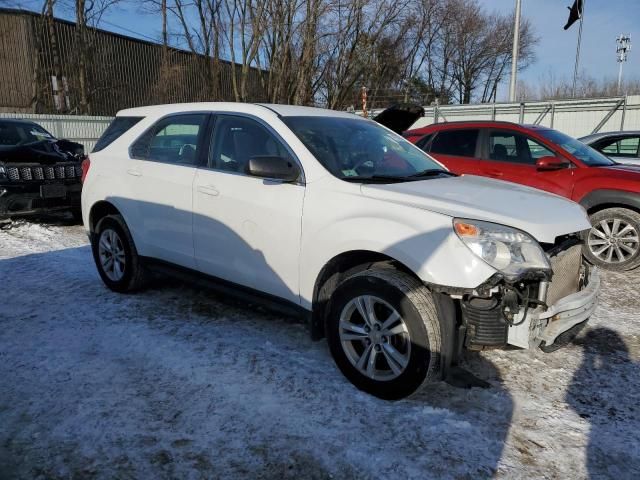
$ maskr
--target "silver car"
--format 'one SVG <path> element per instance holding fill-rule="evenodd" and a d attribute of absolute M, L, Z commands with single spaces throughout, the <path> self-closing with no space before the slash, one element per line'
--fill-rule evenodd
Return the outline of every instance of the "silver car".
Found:
<path fill-rule="evenodd" d="M 611 132 L 594 134 L 580 138 L 579 140 L 606 155 L 618 163 L 640 165 L 640 131 L 620 131 L 618 132 Z"/>

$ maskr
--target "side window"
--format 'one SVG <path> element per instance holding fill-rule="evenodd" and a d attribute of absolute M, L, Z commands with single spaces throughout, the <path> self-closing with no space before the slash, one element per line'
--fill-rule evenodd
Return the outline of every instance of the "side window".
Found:
<path fill-rule="evenodd" d="M 431 145 L 430 153 L 456 156 L 471 157 L 475 156 L 476 147 L 479 131 L 478 129 L 461 129 L 459 130 L 446 130 L 438 132 Z"/>
<path fill-rule="evenodd" d="M 102 150 L 108 146 L 141 120 L 144 117 L 116 117 L 109 125 L 97 142 L 94 147 L 93 152 L 97 152 Z"/>
<path fill-rule="evenodd" d="M 199 137 L 206 126 L 207 114 L 186 114 L 168 117 L 161 120 L 157 123 L 132 145 L 130 154 L 133 158 L 178 164 L 195 165 L 198 161 L 198 151 Z"/>
<path fill-rule="evenodd" d="M 426 151 L 428 150 L 426 148 L 433 137 L 434 134 L 427 134 L 416 142 L 416 146 Z"/>
<path fill-rule="evenodd" d="M 608 155 L 627 157 L 633 158 L 638 157 L 638 152 L 640 141 L 640 137 L 631 137 L 629 138 L 618 139 L 614 141 L 608 141 L 599 145 L 599 150 Z"/>
<path fill-rule="evenodd" d="M 210 155 L 209 166 L 214 169 L 244 173 L 251 158 L 261 156 L 275 156 L 290 158 L 289 154 L 279 140 L 263 126 L 256 121 L 246 117 L 227 115 L 221 115 L 216 118 Z"/>
<path fill-rule="evenodd" d="M 529 150 L 531 156 L 534 160 L 538 160 L 540 158 L 547 156 L 555 156 L 555 153 L 536 141 L 530 138 L 527 138 L 527 142 Z"/>
<path fill-rule="evenodd" d="M 526 165 L 534 165 L 537 159 L 546 156 L 554 156 L 554 153 L 536 141 L 521 134 L 514 132 L 491 131 L 489 135 L 489 159 L 494 160 Z"/>

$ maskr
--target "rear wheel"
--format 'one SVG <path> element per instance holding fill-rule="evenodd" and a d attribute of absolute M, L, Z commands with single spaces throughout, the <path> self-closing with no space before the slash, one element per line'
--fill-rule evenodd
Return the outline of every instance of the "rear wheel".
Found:
<path fill-rule="evenodd" d="M 147 272 L 140 260 L 132 238 L 123 218 L 119 215 L 110 215 L 101 219 L 96 226 L 96 230 L 92 237 L 92 250 L 95 262 L 100 276 L 109 289 L 122 293 L 131 292 L 141 289 L 146 284 Z"/>
<path fill-rule="evenodd" d="M 597 212 L 589 216 L 593 227 L 586 235 L 585 248 L 585 256 L 592 263 L 603 268 L 616 271 L 624 271 L 633 269 L 640 265 L 640 214 L 632 210 L 621 208 L 609 208 Z"/>
<path fill-rule="evenodd" d="M 341 372 L 358 388 L 383 399 L 399 399 L 413 394 L 429 381 L 441 379 L 441 362 L 440 358 L 441 328 L 434 302 L 429 291 L 418 280 L 407 274 L 392 268 L 374 266 L 348 278 L 338 286 L 331 299 L 330 311 L 327 323 L 327 337 L 332 355 Z"/>

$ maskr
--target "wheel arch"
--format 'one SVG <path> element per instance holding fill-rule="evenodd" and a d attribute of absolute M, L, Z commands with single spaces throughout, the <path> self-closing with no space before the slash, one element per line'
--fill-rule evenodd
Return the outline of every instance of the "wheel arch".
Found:
<path fill-rule="evenodd" d="M 626 208 L 634 211 L 640 214 L 640 194 L 632 192 L 613 190 L 607 190 L 603 189 L 593 191 L 584 196 L 579 202 L 586 210 L 589 215 L 608 208 Z"/>
<path fill-rule="evenodd" d="M 336 255 L 324 264 L 317 276 L 314 284 L 312 301 L 311 330 L 312 338 L 319 340 L 325 336 L 325 323 L 329 302 L 332 294 L 343 279 L 361 269 L 365 269 L 372 264 L 386 263 L 420 280 L 416 273 L 402 262 L 386 254 L 370 250 L 349 250 Z"/>
<path fill-rule="evenodd" d="M 106 216 L 111 215 L 119 215 L 121 214 L 117 207 L 110 202 L 105 200 L 96 202 L 91 208 L 89 215 L 89 231 L 93 234 L 99 221 Z"/>

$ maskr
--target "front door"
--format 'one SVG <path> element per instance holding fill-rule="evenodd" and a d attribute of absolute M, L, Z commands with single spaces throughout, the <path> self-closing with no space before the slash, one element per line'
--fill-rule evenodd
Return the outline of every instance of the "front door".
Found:
<path fill-rule="evenodd" d="M 570 167 L 554 171 L 539 171 L 536 166 L 536 161 L 540 158 L 547 156 L 555 156 L 557 155 L 535 139 L 514 130 L 483 130 L 483 143 L 481 167 L 482 175 L 529 186 L 570 198 L 573 191 L 573 168 Z"/>
<path fill-rule="evenodd" d="M 278 156 L 294 158 L 281 139 L 268 127 L 253 117 L 221 114 L 216 116 L 207 167 L 198 169 L 194 183 L 194 243 L 197 268 L 206 273 L 232 282 L 299 303 L 298 271 L 303 203 L 305 190 L 303 183 L 287 183 L 255 177 L 248 174 L 246 169 L 250 158 L 257 156 Z"/>

